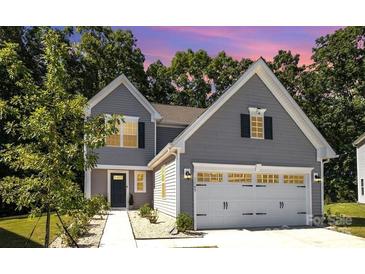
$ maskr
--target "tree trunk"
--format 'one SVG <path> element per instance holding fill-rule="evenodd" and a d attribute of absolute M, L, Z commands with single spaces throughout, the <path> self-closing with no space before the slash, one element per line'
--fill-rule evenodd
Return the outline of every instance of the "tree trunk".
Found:
<path fill-rule="evenodd" d="M 50 233 L 50 207 L 47 207 L 47 214 L 46 223 L 45 240 L 44 247 L 47 248 L 49 247 Z"/>

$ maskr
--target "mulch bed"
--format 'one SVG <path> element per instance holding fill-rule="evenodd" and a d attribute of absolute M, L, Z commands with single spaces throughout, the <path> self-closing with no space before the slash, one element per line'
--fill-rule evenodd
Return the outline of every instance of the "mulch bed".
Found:
<path fill-rule="evenodd" d="M 78 244 L 80 248 L 98 248 L 100 243 L 101 238 L 105 227 L 108 215 L 102 215 L 104 216 L 96 215 L 91 219 L 89 224 L 88 227 L 88 232 L 77 240 L 77 244 Z M 55 239 L 50 246 L 52 248 L 67 248 L 71 247 L 63 243 L 61 238 L 60 236 Z"/>
<path fill-rule="evenodd" d="M 143 218 L 139 216 L 138 211 L 129 211 L 128 213 L 131 225 L 135 239 L 139 240 L 146 239 L 163 239 L 186 238 L 193 238 L 202 237 L 204 233 L 196 232 L 192 231 L 187 233 L 179 233 L 175 235 L 170 233 L 175 227 L 175 218 L 174 218 L 163 213 L 159 212 L 159 217 L 156 224 L 151 224 L 147 218 Z"/>

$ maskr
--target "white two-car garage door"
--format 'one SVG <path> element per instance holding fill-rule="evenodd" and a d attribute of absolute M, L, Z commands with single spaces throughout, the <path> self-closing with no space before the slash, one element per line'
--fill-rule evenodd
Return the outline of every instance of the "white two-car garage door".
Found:
<path fill-rule="evenodd" d="M 194 213 L 196 229 L 223 228 L 255 227 L 266 226 L 281 226 L 286 225 L 290 226 L 305 225 L 309 224 L 307 216 L 311 213 L 310 188 L 311 168 L 251 166 L 207 164 L 194 163 Z"/>

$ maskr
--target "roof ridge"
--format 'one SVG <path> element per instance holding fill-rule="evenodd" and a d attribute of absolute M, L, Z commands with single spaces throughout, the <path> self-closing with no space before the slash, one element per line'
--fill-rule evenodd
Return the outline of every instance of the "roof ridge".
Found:
<path fill-rule="evenodd" d="M 164 106 L 179 107 L 189 108 L 198 109 L 208 109 L 206 108 L 199 107 L 187 106 L 176 105 L 168 104 L 163 104 L 161 103 L 149 102 L 153 105 L 160 105 Z"/>

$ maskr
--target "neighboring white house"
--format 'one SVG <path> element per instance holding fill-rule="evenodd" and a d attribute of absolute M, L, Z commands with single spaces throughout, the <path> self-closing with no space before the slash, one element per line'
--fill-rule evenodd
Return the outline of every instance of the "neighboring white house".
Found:
<path fill-rule="evenodd" d="M 357 171 L 358 191 L 358 202 L 361 203 L 365 203 L 365 133 L 355 140 L 353 144 L 356 148 L 357 154 Z"/>

